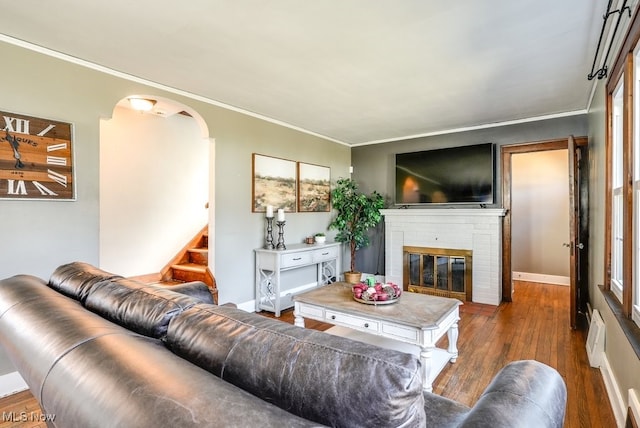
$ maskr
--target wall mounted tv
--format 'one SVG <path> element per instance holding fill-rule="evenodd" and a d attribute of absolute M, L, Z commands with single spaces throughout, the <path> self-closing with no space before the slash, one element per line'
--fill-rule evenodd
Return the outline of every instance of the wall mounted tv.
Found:
<path fill-rule="evenodd" d="M 448 204 L 494 204 L 495 167 L 495 154 L 494 144 L 490 143 L 396 154 L 395 191 L 395 205 Z"/>

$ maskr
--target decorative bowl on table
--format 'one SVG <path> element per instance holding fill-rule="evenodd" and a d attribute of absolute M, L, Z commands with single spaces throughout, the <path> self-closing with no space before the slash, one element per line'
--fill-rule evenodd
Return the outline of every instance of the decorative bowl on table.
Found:
<path fill-rule="evenodd" d="M 381 283 L 369 284 L 362 282 L 355 284 L 352 288 L 353 299 L 361 303 L 373 305 L 384 304 L 391 304 L 398 301 L 403 290 L 398 285 L 391 283 Z"/>

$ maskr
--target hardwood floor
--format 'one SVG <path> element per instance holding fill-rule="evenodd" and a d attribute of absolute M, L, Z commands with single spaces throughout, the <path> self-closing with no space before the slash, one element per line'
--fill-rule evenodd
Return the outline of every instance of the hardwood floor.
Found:
<path fill-rule="evenodd" d="M 448 365 L 435 381 L 434 392 L 469 405 L 474 403 L 496 373 L 510 361 L 525 359 L 536 359 L 557 369 L 565 381 L 568 393 L 565 427 L 571 428 L 584 427 L 604 428 L 615 427 L 616 423 L 600 370 L 589 366 L 585 347 L 587 330 L 571 330 L 569 316 L 569 287 L 525 282 L 515 282 L 514 302 L 501 304 L 492 314 L 473 314 L 466 311 L 461 314 L 460 333 L 458 341 L 459 357 L 456 363 Z"/>
<path fill-rule="evenodd" d="M 31 393 L 27 390 L 4 398 L 0 400 L 0 428 L 46 428 L 46 422 L 42 419 L 44 417 L 38 403 Z"/>
<path fill-rule="evenodd" d="M 458 343 L 459 356 L 455 364 L 448 364 L 433 383 L 433 392 L 471 406 L 476 402 L 491 380 L 503 366 L 512 361 L 526 359 L 536 359 L 557 369 L 566 383 L 568 395 L 565 422 L 565 428 L 616 428 L 616 423 L 600 370 L 589 366 L 585 345 L 587 331 L 570 329 L 569 310 L 569 287 L 528 282 L 516 281 L 514 285 L 515 291 L 513 302 L 503 303 L 498 307 L 467 302 L 460 309 L 461 316 Z M 331 325 L 304 320 L 307 328 L 326 329 Z M 280 319 L 293 323 L 293 311 L 287 310 Z M 447 343 L 446 335 L 438 345 L 445 348 Z"/>
<path fill-rule="evenodd" d="M 460 333 L 458 341 L 459 357 L 455 364 L 449 364 L 434 382 L 434 392 L 469 405 L 475 402 L 497 372 L 508 362 L 521 359 L 536 359 L 557 369 L 567 383 L 568 397 L 565 428 L 608 428 L 616 425 L 600 371 L 589 366 L 585 350 L 586 332 L 581 330 L 572 330 L 569 326 L 569 287 L 523 282 L 515 282 L 514 302 L 502 304 L 498 307 L 471 303 L 466 303 L 461 308 Z M 3 415 L 40 412 L 37 402 L 27 391 L 0 400 L 0 411 Z M 9 422 L 0 419 L 0 428 L 25 428 L 44 427 L 44 422 L 28 421 Z M 322 330 L 329 328 L 329 324 L 307 321 L 307 328 Z M 279 319 L 293 324 L 293 312 L 287 309 Z M 446 346 L 446 337 L 440 346 Z M 269 313 L 261 312 L 266 316 L 273 316 Z"/>

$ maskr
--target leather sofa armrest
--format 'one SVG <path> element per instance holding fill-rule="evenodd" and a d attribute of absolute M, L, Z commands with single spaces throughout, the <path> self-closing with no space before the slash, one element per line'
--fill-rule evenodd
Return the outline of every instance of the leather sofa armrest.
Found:
<path fill-rule="evenodd" d="M 505 427 L 533 427 L 537 428 L 554 427 L 561 428 L 564 424 L 567 394 L 566 386 L 560 374 L 554 369 L 542 363 L 532 360 L 522 360 L 513 362 L 504 367 L 494 378 L 459 426 L 464 427 L 490 426 L 494 428 Z"/>

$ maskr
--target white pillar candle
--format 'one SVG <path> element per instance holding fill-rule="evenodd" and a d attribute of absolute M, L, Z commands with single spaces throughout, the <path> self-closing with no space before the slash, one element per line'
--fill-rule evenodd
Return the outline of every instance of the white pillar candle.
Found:
<path fill-rule="evenodd" d="M 273 206 L 271 205 L 267 205 L 266 210 L 266 217 L 269 218 L 273 218 L 274 214 L 273 213 Z"/>
<path fill-rule="evenodd" d="M 284 209 L 278 209 L 277 214 L 277 220 L 280 222 L 284 222 L 285 220 L 285 216 Z"/>

